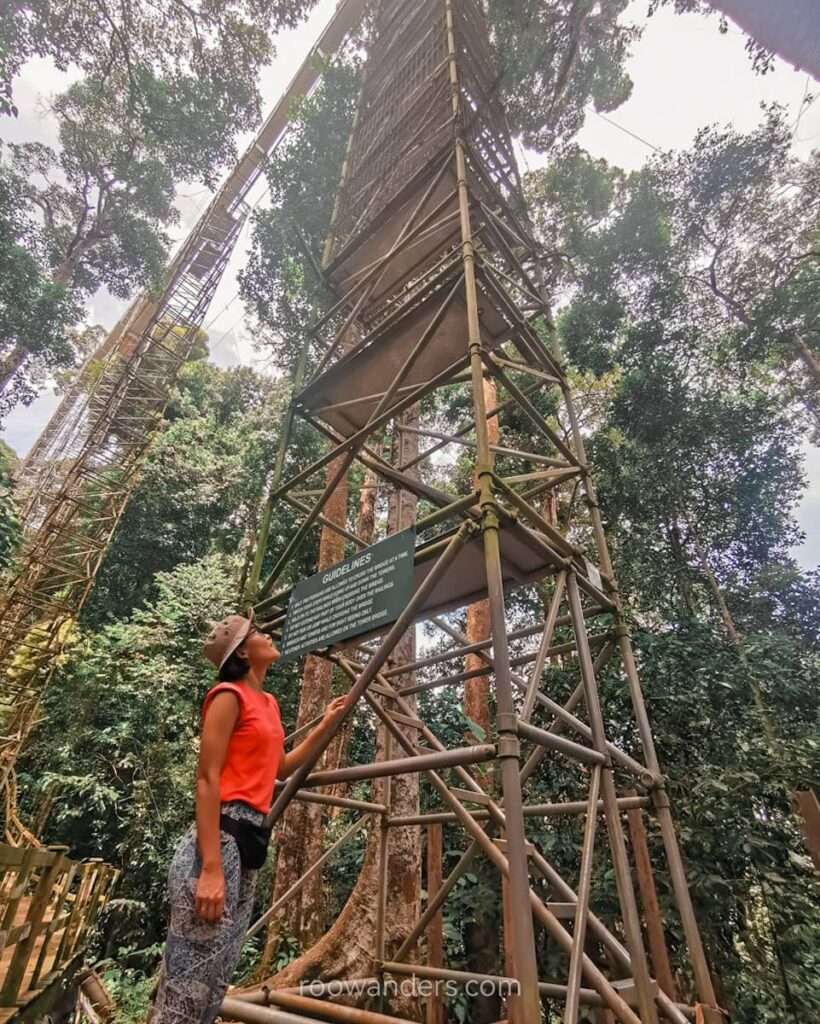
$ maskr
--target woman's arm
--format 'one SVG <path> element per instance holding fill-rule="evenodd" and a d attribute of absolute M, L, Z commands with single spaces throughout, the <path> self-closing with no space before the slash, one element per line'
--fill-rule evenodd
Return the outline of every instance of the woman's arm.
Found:
<path fill-rule="evenodd" d="M 303 765 L 310 761 L 320 747 L 321 742 L 328 732 L 333 729 L 337 721 L 342 718 L 346 710 L 346 695 L 335 699 L 327 706 L 323 719 L 307 736 L 304 740 L 283 756 L 280 762 L 277 776 L 280 780 L 286 778 Z"/>
<path fill-rule="evenodd" d="M 218 921 L 223 914 L 225 889 L 222 863 L 219 819 L 220 809 L 220 777 L 226 758 L 230 738 L 239 716 L 239 699 L 234 692 L 224 691 L 213 697 L 207 709 L 202 730 L 197 776 L 196 815 L 197 837 L 202 866 L 196 893 L 196 911 L 199 917 L 210 922 Z"/>

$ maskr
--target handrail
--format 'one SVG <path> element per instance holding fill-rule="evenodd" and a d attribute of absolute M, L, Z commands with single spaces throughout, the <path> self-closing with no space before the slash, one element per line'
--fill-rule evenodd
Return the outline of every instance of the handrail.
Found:
<path fill-rule="evenodd" d="M 67 847 L 15 847 L 0 843 L 0 1009 L 25 1004 L 59 976 L 84 948 L 119 875 L 118 869 L 97 859 L 80 862 L 68 858 Z"/>

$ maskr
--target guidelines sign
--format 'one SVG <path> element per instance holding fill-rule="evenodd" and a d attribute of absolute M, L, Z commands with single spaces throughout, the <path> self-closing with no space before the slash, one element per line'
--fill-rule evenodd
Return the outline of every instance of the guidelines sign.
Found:
<path fill-rule="evenodd" d="M 347 559 L 298 583 L 293 589 L 289 604 L 281 651 L 282 660 L 295 658 L 307 652 L 325 648 L 337 642 L 370 632 L 393 623 L 406 605 L 411 595 L 415 541 L 415 530 L 411 529 L 391 536 Z"/>

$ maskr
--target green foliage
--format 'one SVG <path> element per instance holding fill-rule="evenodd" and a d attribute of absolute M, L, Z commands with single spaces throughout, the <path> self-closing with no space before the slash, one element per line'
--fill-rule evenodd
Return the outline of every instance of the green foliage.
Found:
<path fill-rule="evenodd" d="M 790 369 L 789 388 L 782 396 L 816 412 L 816 376 L 800 347 L 818 347 L 817 267 L 820 254 L 816 243 L 820 226 L 820 163 L 816 155 L 802 162 L 790 152 L 791 131 L 781 107 L 766 108 L 761 126 L 744 135 L 729 127 L 709 127 L 699 132 L 690 150 L 657 155 L 643 169 L 627 176 L 573 147 L 566 147 L 548 169 L 530 174 L 527 184 L 537 226 L 549 251 L 551 284 L 557 293 L 568 289 L 572 299 L 562 318 L 562 338 L 569 355 L 579 366 L 601 372 L 617 364 L 627 367 L 643 360 L 653 345 L 660 360 L 675 357 L 676 365 L 695 373 L 699 359 L 730 369 L 736 380 L 757 387 L 756 376 L 768 366 L 786 366 Z"/>
<path fill-rule="evenodd" d="M 101 856 L 126 868 L 117 896 L 143 908 L 143 922 L 133 925 L 134 911 L 118 913 L 106 928 L 108 956 L 120 946 L 141 946 L 162 936 L 165 875 L 173 847 L 193 815 L 193 781 L 201 699 L 213 680 L 213 669 L 199 654 L 207 623 L 234 608 L 239 590 L 240 555 L 255 526 L 255 515 L 278 441 L 281 389 L 245 368 L 223 371 L 200 360 L 185 366 L 168 411 L 169 425 L 151 452 L 138 487 L 103 566 L 80 630 L 44 701 L 45 722 L 33 739 L 19 773 L 32 809 L 50 793 L 57 797 L 46 828 L 51 841 L 67 843 L 76 856 Z M 299 681 L 294 664 L 277 671 L 274 685 L 287 726 L 295 720 Z M 272 535 L 280 546 L 292 527 L 292 515 L 282 503 L 274 511 Z M 120 942 L 124 915 L 132 922 Z"/>
<path fill-rule="evenodd" d="M 58 797 L 48 825 L 49 835 L 69 845 L 76 856 L 102 856 L 128 866 L 118 895 L 141 900 L 156 912 L 163 900 L 163 874 L 175 843 L 190 821 L 193 808 L 193 777 L 201 701 L 214 676 L 211 668 L 200 655 L 201 639 L 209 622 L 222 616 L 230 607 L 236 564 L 226 556 L 213 555 L 155 579 L 157 597 L 148 607 L 81 639 L 73 648 L 71 658 L 47 693 L 44 708 L 49 725 L 47 732 L 36 734 L 22 770 L 31 799 L 55 787 Z"/>
<path fill-rule="evenodd" d="M 239 567 L 235 556 L 211 554 L 201 560 L 155 575 L 153 599 L 131 615 L 92 632 L 81 634 L 47 692 L 43 703 L 44 723 L 35 733 L 17 770 L 30 814 L 48 796 L 55 800 L 43 834 L 46 842 L 67 844 L 75 857 L 99 856 L 123 869 L 115 903 L 103 926 L 104 955 L 115 956 L 118 966 L 151 971 L 159 950 L 147 947 L 165 937 L 167 868 L 176 844 L 193 820 L 195 771 L 202 699 L 214 680 L 214 669 L 201 655 L 201 642 L 211 622 L 234 609 Z M 270 681 L 287 715 L 299 690 L 292 671 L 282 670 Z M 266 899 L 260 886 L 260 904 Z"/>
<path fill-rule="evenodd" d="M 501 90 L 512 129 L 532 148 L 547 150 L 558 141 L 570 139 L 583 126 L 586 106 L 591 103 L 597 111 L 611 111 L 626 101 L 631 93 L 632 85 L 624 66 L 632 44 L 639 36 L 638 28 L 618 22 L 628 5 L 628 0 L 525 0 L 490 0 L 488 7 L 491 29 L 497 45 Z"/>
<path fill-rule="evenodd" d="M 695 218 L 692 187 L 699 173 L 677 173 L 689 153 L 657 179 L 648 170 L 627 176 L 575 150 L 531 182 L 539 223 L 551 231 L 553 281 L 572 298 L 559 323 L 560 336 L 573 359 L 608 382 L 602 406 L 580 393 L 587 443 L 624 595 L 643 628 L 637 635 L 637 655 L 662 762 L 666 767 L 698 913 L 710 956 L 736 1020 L 747 1022 L 816 1015 L 819 995 L 810 968 L 818 937 L 817 892 L 788 796 L 789 790 L 815 784 L 820 770 L 816 732 L 820 652 L 817 645 L 817 577 L 797 571 L 788 551 L 800 538 L 793 515 L 804 488 L 801 447 L 806 433 L 802 404 L 771 365 L 776 350 L 751 347 L 752 332 L 713 298 L 708 261 L 695 253 L 705 218 L 720 218 L 733 294 L 755 277 L 754 264 L 766 258 L 764 223 L 776 234 L 780 227 L 768 193 L 725 152 L 726 138 L 715 147 L 701 135 L 695 148 L 701 173 L 718 151 L 728 158 L 711 182 L 727 183 Z M 603 700 L 614 719 L 611 733 L 634 745 L 620 678 L 605 680 Z M 571 872 L 577 835 L 551 823 L 538 844 Z M 707 569 L 713 574 L 742 637 L 745 663 L 726 639 Z M 670 905 L 666 908 L 667 936 L 674 958 L 685 955 L 680 927 Z M 768 740 L 752 687 L 758 691 L 779 737 L 774 747 Z M 595 880 L 596 906 L 606 906 L 613 879 L 598 874 Z M 559 792 L 572 781 L 552 772 L 544 794 Z M 554 697 L 563 693 L 557 678 L 548 684 Z M 651 835 L 651 843 L 661 857 L 659 836 Z M 746 221 L 733 207 L 733 199 L 745 209 Z"/>
<path fill-rule="evenodd" d="M 816 346 L 817 235 L 819 224 L 817 160 L 799 161 L 791 153 L 789 128 L 780 109 L 770 108 L 754 132 L 705 128 L 688 151 L 655 156 L 642 170 L 628 175 L 568 144 L 548 167 L 527 177 L 533 219 L 545 246 L 547 281 L 563 303 L 557 322 L 562 347 L 583 376 L 575 380 L 584 434 L 624 596 L 637 624 L 637 656 L 662 761 L 666 771 L 706 945 L 734 1018 L 744 1022 L 816 1016 L 820 997 L 811 968 L 820 928 L 817 886 L 789 800 L 791 790 L 817 785 L 820 763 L 816 731 L 818 711 L 817 573 L 801 573 L 788 552 L 802 538 L 793 517 L 804 488 L 803 453 L 809 411 L 817 408 L 796 355 L 799 338 Z M 541 848 L 570 874 L 577 869 L 577 836 L 567 824 L 552 822 L 532 833 Z M 602 684 L 613 736 L 638 753 L 620 676 L 611 670 Z M 664 875 L 660 877 L 672 958 L 686 960 L 682 936 Z M 551 766 L 541 783 L 545 800 L 576 791 L 577 779 Z M 595 907 L 614 910 L 612 878 L 595 873 Z M 716 586 L 741 637 L 743 656 L 727 641 Z M 561 674 L 551 669 L 546 686 L 555 700 L 569 693 Z M 769 741 L 757 697 L 777 738 Z M 658 834 L 649 841 L 662 858 Z"/>
<path fill-rule="evenodd" d="M 194 0 L 161 4 L 138 0 L 123 4 L 107 0 L 23 0 L 4 7 L 0 19 L 0 113 L 16 113 L 12 101 L 12 81 L 27 59 L 49 55 L 60 69 L 75 68 L 103 83 L 107 92 L 119 91 L 127 111 L 140 122 L 143 132 L 167 140 L 167 155 L 174 173 L 187 179 L 199 178 L 214 184 L 219 170 L 236 155 L 236 138 L 256 125 L 261 107 L 256 75 L 273 55 L 271 33 L 296 25 L 312 8 L 316 0 Z"/>
<path fill-rule="evenodd" d="M 556 287 L 570 289 L 572 302 L 559 323 L 564 344 L 578 362 L 600 373 L 615 371 L 609 407 L 592 419 L 589 448 L 624 590 L 643 622 L 655 625 L 641 640 L 642 673 L 663 758 L 673 783 L 676 812 L 712 961 L 729 989 L 725 998 L 741 1021 L 816 1015 L 818 994 L 809 969 L 819 927 L 801 838 L 786 793 L 817 779 L 817 574 L 800 574 L 787 551 L 799 538 L 792 515 L 803 491 L 801 446 L 806 432 L 800 393 L 770 366 L 785 359 L 775 331 L 754 328 L 779 304 L 778 323 L 812 325 L 813 297 L 796 295 L 801 268 L 789 277 L 790 252 L 810 272 L 816 216 L 811 203 L 811 165 L 795 165 L 772 117 L 752 137 L 702 132 L 691 152 L 657 161 L 666 171 L 655 178 L 650 168 L 628 178 L 575 150 L 563 167 L 532 182 L 546 209 L 557 209 L 559 218 L 538 217 L 551 228 Z M 706 568 L 714 573 L 741 635 L 746 663 L 714 637 L 722 627 Z M 576 203 L 573 193 L 550 187 L 562 175 L 581 182 L 584 194 L 604 203 Z M 759 692 L 778 737 L 772 745 L 754 705 Z M 731 305 L 741 294 L 754 312 L 744 320 Z M 786 206 L 803 200 L 789 233 Z"/>
<path fill-rule="evenodd" d="M 0 577 L 11 565 L 16 551 L 22 539 L 22 527 L 13 493 L 11 472 L 16 460 L 9 447 L 0 440 Z"/>
<path fill-rule="evenodd" d="M 234 553 L 245 544 L 254 527 L 264 485 L 265 471 L 274 459 L 282 410 L 283 389 L 244 367 L 223 371 L 201 360 L 185 365 L 167 414 L 169 422 L 149 453 L 139 484 L 127 508 L 118 531 L 102 565 L 85 619 L 89 624 L 123 617 L 155 595 L 155 573 L 171 570 L 180 563 L 192 563 L 212 552 Z M 288 514 L 280 506 L 273 529 L 281 529 Z"/>
<path fill-rule="evenodd" d="M 51 281 L 47 235 L 26 203 L 28 185 L 23 175 L 0 162 L 0 417 L 17 401 L 28 403 L 37 395 L 33 385 L 45 372 L 70 364 L 73 358 L 71 346 L 66 336 L 66 327 L 77 318 L 79 311 L 73 298 L 64 286 Z M 17 371 L 25 360 L 35 360 L 35 372 L 23 378 Z"/>
<path fill-rule="evenodd" d="M 114 964 L 102 973 L 102 979 L 115 1005 L 115 1011 L 111 1020 L 113 1024 L 140 1024 L 147 1019 L 151 992 L 154 982 L 152 977 L 135 968 L 121 968 Z"/>
<path fill-rule="evenodd" d="M 214 187 L 221 168 L 235 156 L 235 138 L 255 125 L 259 116 L 258 70 L 273 54 L 269 32 L 294 25 L 312 8 L 314 0 L 240 0 L 166 4 L 28 0 L 0 13 L 0 113 L 13 112 L 10 84 L 24 62 L 32 56 L 51 56 L 61 69 L 78 68 L 86 75 L 53 102 L 52 112 L 59 126 L 60 151 L 36 142 L 11 146 L 11 166 L 0 169 L 0 388 L 2 411 L 19 401 L 31 401 L 46 374 L 71 365 L 74 353 L 65 329 L 80 318 L 79 301 L 104 286 L 113 294 L 126 299 L 137 287 L 157 291 L 163 284 L 169 241 L 164 229 L 177 221 L 174 181 L 200 179 Z"/>
<path fill-rule="evenodd" d="M 335 193 L 338 187 L 358 89 L 359 65 L 355 57 L 342 55 L 327 65 L 318 89 L 294 108 L 288 133 L 269 161 L 266 172 L 271 196 L 270 208 L 256 213 L 252 247 L 248 263 L 240 276 L 241 292 L 249 312 L 256 317 L 262 330 L 261 342 L 273 352 L 277 365 L 292 372 L 310 325 L 332 301 L 319 272 L 324 244 L 329 231 Z"/>
<path fill-rule="evenodd" d="M 170 240 L 164 229 L 177 221 L 173 167 L 162 141 L 146 133 L 128 108 L 122 80 L 88 78 L 75 83 L 53 101 L 52 111 L 58 123 L 60 151 L 37 142 L 8 146 L 9 163 L 0 167 L 0 259 L 7 272 L 0 287 L 0 354 L 0 390 L 4 407 L 35 396 L 37 383 L 49 372 L 70 366 L 75 359 L 68 328 L 81 317 L 81 302 L 104 285 L 115 297 L 128 298 L 137 287 L 157 291 L 163 282 Z M 178 137 L 174 145 L 193 145 L 193 140 Z"/>
<path fill-rule="evenodd" d="M 817 161 L 794 161 L 782 113 L 772 109 L 754 133 L 708 128 L 687 153 L 663 154 L 632 175 L 607 166 L 565 140 L 581 124 L 586 103 L 608 110 L 629 95 L 622 65 L 635 31 L 615 23 L 625 3 L 490 4 L 493 31 L 507 41 L 502 78 L 514 124 L 532 145 L 564 140 L 548 167 L 527 178 L 533 218 L 546 250 L 547 283 L 565 305 L 557 321 L 634 631 L 637 657 L 679 826 L 707 949 L 736 1020 L 744 1024 L 817 1017 L 818 891 L 787 796 L 790 789 L 817 785 L 820 763 L 816 732 L 820 645 L 820 576 L 799 571 L 788 551 L 799 538 L 793 515 L 804 486 L 800 451 L 810 396 L 794 375 L 795 338 L 816 338 Z M 159 439 L 100 576 L 78 643 L 46 696 L 46 717 L 21 767 L 21 783 L 33 802 L 51 788 L 58 795 L 45 839 L 126 865 L 121 898 L 146 915 L 136 937 L 109 940 L 124 1023 L 143 1013 L 145 977 L 121 949 L 161 937 L 165 870 L 174 843 L 191 819 L 199 707 L 213 674 L 197 654 L 205 622 L 232 606 L 238 589 L 239 552 L 250 536 L 286 393 L 244 370 L 225 373 L 199 362 L 186 368 Z M 355 59 L 333 62 L 320 89 L 293 111 L 292 130 L 267 168 L 273 206 L 256 219 L 252 257 L 241 287 L 279 369 L 287 375 L 327 297 L 317 273 L 352 116 L 358 73 Z M 479 863 L 461 879 L 444 910 L 448 963 L 465 963 L 471 923 L 499 921 L 497 879 Z M 448 691 L 420 694 L 420 712 L 449 747 L 485 738 Z M 577 819 L 531 821 L 527 834 L 567 878 L 579 871 Z M 638 756 L 638 740 L 622 677 L 614 662 L 601 678 L 612 738 Z M 577 766 L 547 757 L 527 796 L 531 800 L 579 799 L 588 779 Z M 362 836 L 329 865 L 324 877 L 330 916 L 342 907 L 362 858 Z M 592 883 L 596 913 L 613 925 L 618 902 L 602 835 Z M 686 988 L 686 951 L 666 874 L 657 875 L 671 953 Z M 451 430 L 468 407 L 466 390 L 456 388 L 425 406 L 438 428 Z M 466 486 L 472 467 L 463 455 L 424 470 L 443 487 Z M 299 681 L 290 665 L 273 680 L 287 726 L 295 720 Z M 554 700 L 566 700 L 577 680 L 573 667 L 555 663 L 545 672 L 545 688 Z M 354 757 L 366 761 L 373 753 L 374 723 L 366 712 L 358 715 L 351 743 Z M 584 545 L 590 532 L 571 485 L 559 494 L 558 517 L 580 516 L 573 539 Z M 566 427 L 551 393 L 537 387 L 531 400 L 560 433 Z M 270 549 L 280 549 L 294 527 L 289 509 L 275 507 Z M 741 634 L 743 658 L 725 636 L 715 585 Z M 533 615 L 538 596 L 510 594 L 510 621 Z M 544 977 L 566 967 L 552 943 L 538 949 Z M 523 416 L 509 423 L 521 448 L 541 445 Z M 445 829 L 445 872 L 461 854 L 462 836 Z M 319 442 L 307 431 L 297 435 L 295 461 L 311 458 Z M 777 731 L 776 745 L 767 738 L 757 695 Z M 663 865 L 661 837 L 649 826 L 655 862 Z M 422 808 L 439 807 L 437 795 L 422 783 Z M 328 845 L 347 824 L 341 814 L 324 837 Z M 469 1020 L 469 1003 L 456 999 L 450 1013 Z M 501 475 L 521 471 L 514 457 L 498 463 Z M 172 100 L 157 83 L 153 109 Z M 251 969 L 259 949 L 250 947 L 242 969 Z M 286 944 L 282 964 L 299 951 Z"/>
<path fill-rule="evenodd" d="M 789 563 L 788 549 L 801 538 L 793 517 L 803 490 L 801 423 L 783 412 L 773 383 L 760 380 L 758 389 L 734 389 L 714 371 L 705 379 L 701 373 L 670 375 L 671 359 L 647 357 L 647 364 L 624 375 L 616 389 L 608 419 L 590 443 L 607 521 L 615 523 L 621 581 L 643 606 L 670 611 L 668 602 L 682 601 L 681 612 L 686 615 L 690 587 L 702 577 L 698 549 L 708 549 L 710 563 L 725 587 L 742 588 L 752 585 L 772 565 Z"/>
<path fill-rule="evenodd" d="M 11 146 L 13 168 L 27 182 L 26 201 L 41 212 L 44 226 L 44 241 L 55 280 L 90 294 L 104 284 L 113 294 L 126 298 L 136 286 L 159 287 L 170 241 L 161 229 L 179 219 L 174 206 L 174 181 L 160 145 L 142 132 L 139 123 L 130 118 L 116 83 L 87 79 L 76 83 L 54 101 L 53 112 L 59 124 L 60 152 L 36 142 Z"/>
<path fill-rule="evenodd" d="M 804 650 L 773 630 L 750 637 L 745 644 L 749 667 L 741 665 L 734 650 L 709 627 L 693 621 L 676 629 L 637 635 L 637 654 L 663 762 L 669 767 L 673 803 L 698 913 L 715 971 L 727 987 L 734 1018 L 747 1023 L 773 1019 L 784 1009 L 784 989 L 773 941 L 780 943 L 792 998 L 800 1016 L 811 1018 L 820 1006 L 820 995 L 811 966 L 820 930 L 818 886 L 789 805 L 787 789 L 817 781 L 820 757 L 814 726 L 817 712 L 816 682 L 820 668 L 819 652 Z M 749 672 L 764 689 L 766 702 L 781 731 L 779 758 L 773 759 L 749 694 Z M 682 941 L 671 913 L 667 915 L 676 947 Z M 653 833 L 651 843 L 659 848 L 658 836 Z M 611 702 L 616 682 L 606 694 Z"/>

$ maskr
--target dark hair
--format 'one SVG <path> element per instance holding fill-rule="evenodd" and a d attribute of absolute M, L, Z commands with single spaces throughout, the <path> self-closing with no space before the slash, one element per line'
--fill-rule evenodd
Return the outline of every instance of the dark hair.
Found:
<path fill-rule="evenodd" d="M 221 682 L 236 682 L 244 678 L 248 671 L 249 666 L 247 661 L 240 657 L 235 650 L 227 659 L 219 670 L 217 679 Z"/>

